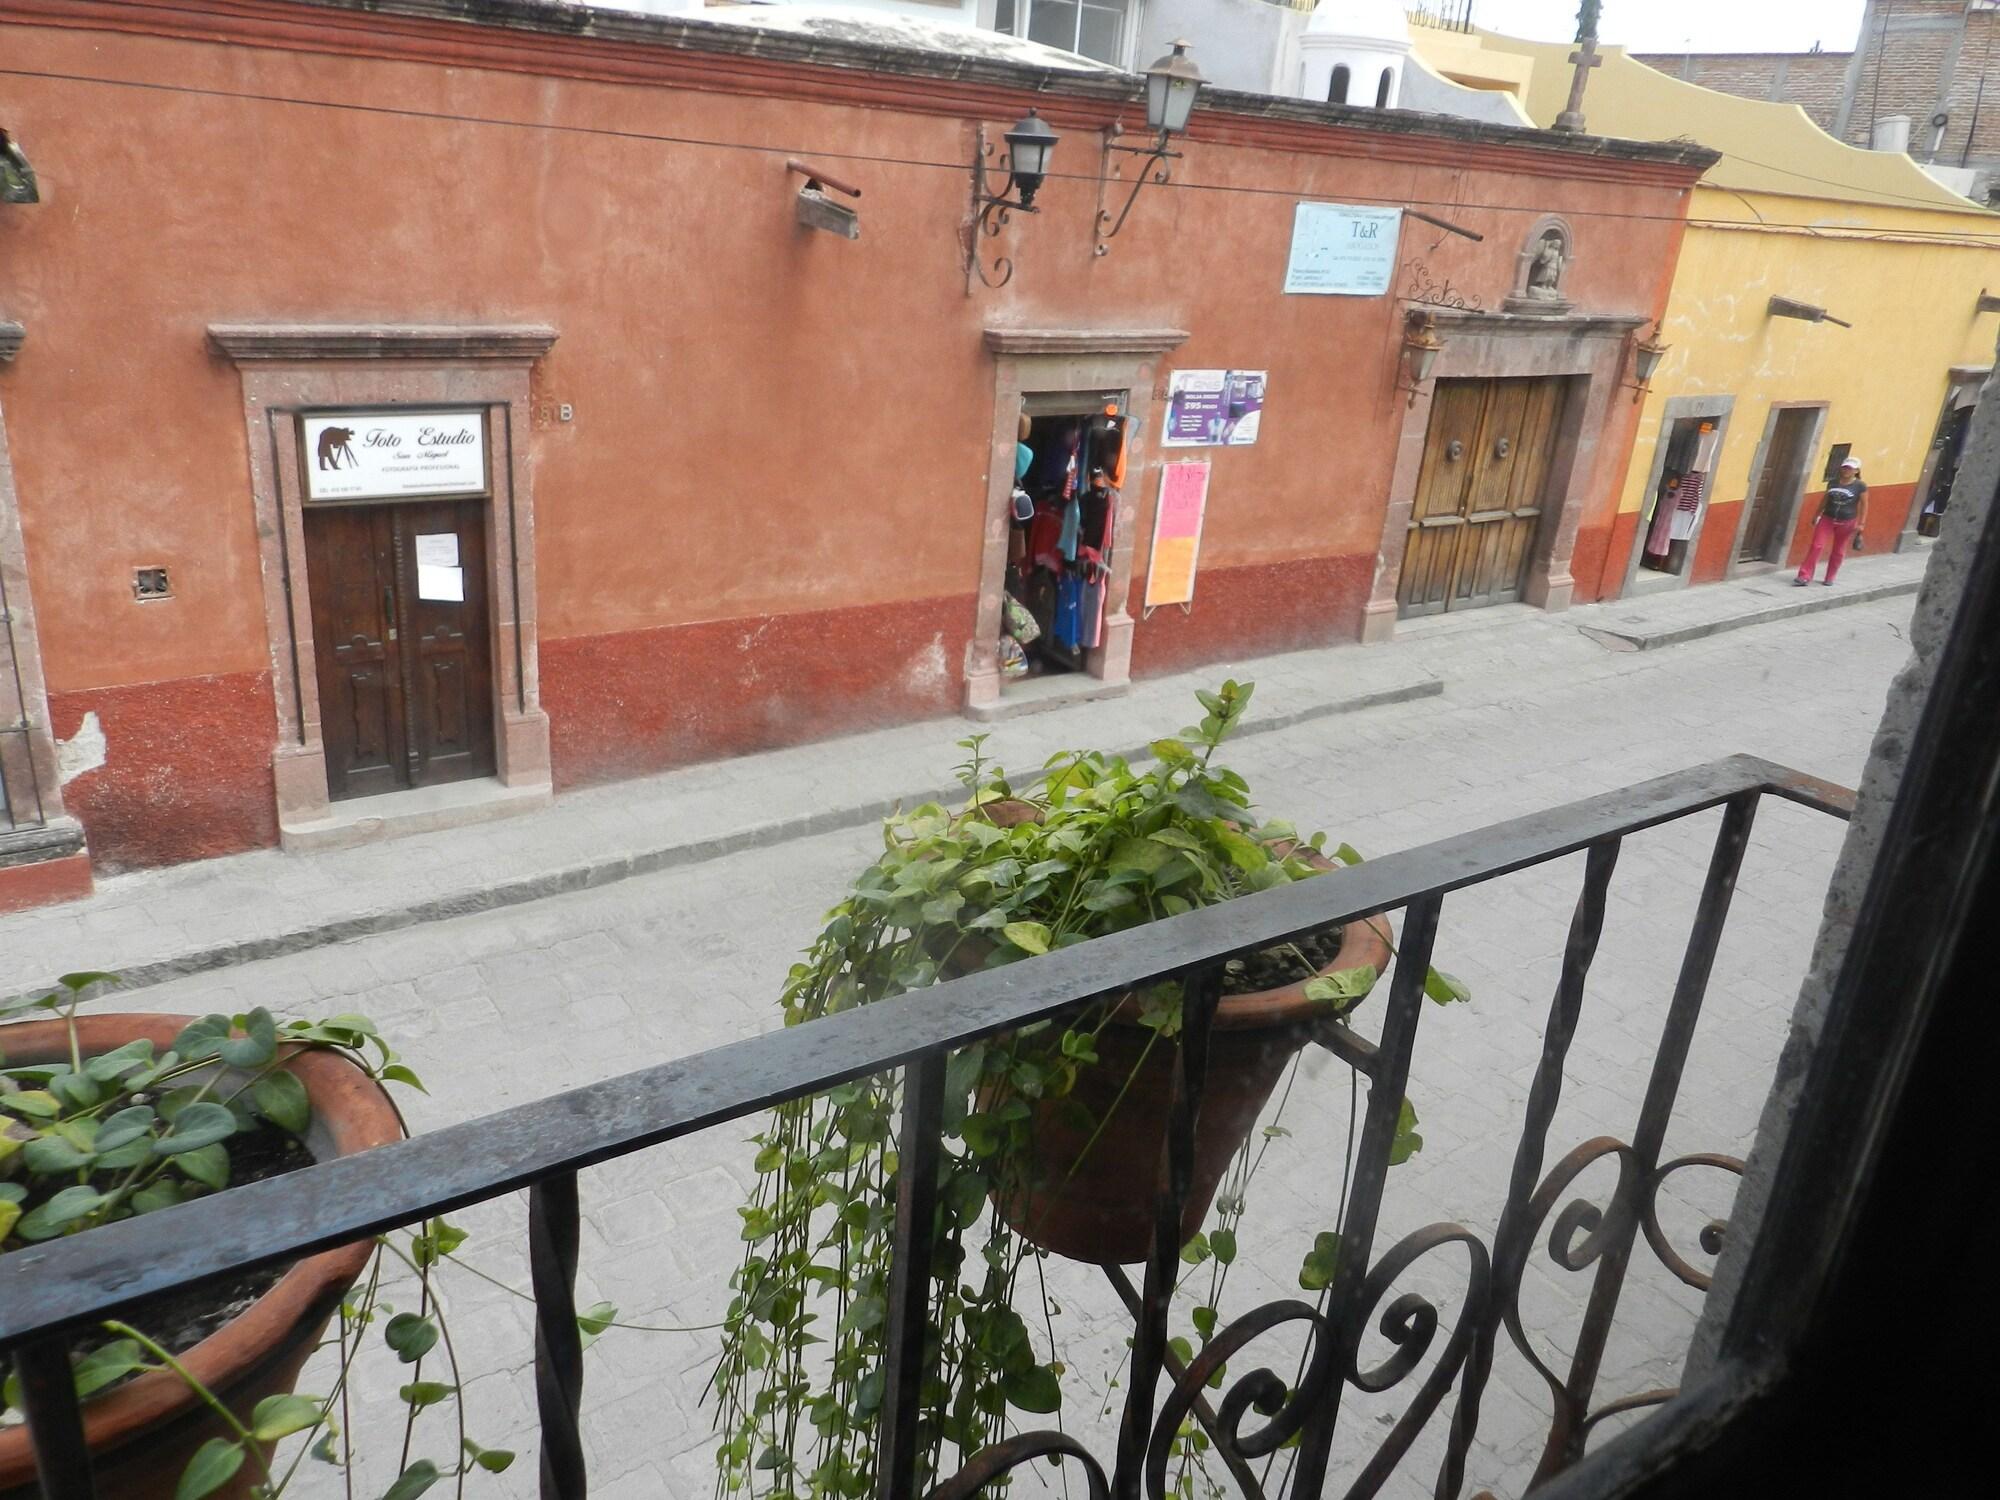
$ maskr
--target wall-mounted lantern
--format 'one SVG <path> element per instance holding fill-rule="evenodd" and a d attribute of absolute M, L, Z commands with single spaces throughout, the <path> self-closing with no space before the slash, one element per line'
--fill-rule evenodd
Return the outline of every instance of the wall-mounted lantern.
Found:
<path fill-rule="evenodd" d="M 978 129 L 972 173 L 974 217 L 966 245 L 968 274 L 975 271 L 988 287 L 1001 287 L 1011 278 L 1013 266 L 1010 258 L 996 257 L 992 276 L 978 254 L 981 238 L 997 238 L 1015 210 L 1035 213 L 1034 199 L 1046 177 L 1059 135 L 1032 110 L 1003 135 L 1008 147 L 1003 161 L 1008 177 L 1004 188 L 995 194 L 986 183 L 989 168 L 1003 165 L 993 161 L 995 146 L 986 139 L 983 123 Z"/>
<path fill-rule="evenodd" d="M 1659 326 L 1656 321 L 1649 336 L 1638 341 L 1634 346 L 1633 365 L 1633 403 L 1637 403 L 1650 388 L 1650 384 L 1661 362 L 1672 347 L 1659 341 Z"/>
<path fill-rule="evenodd" d="M 1420 388 L 1430 377 L 1438 357 L 1445 345 L 1437 333 L 1433 314 L 1426 310 L 1412 310 L 1408 317 L 1403 343 L 1404 357 L 1410 382 L 1407 387 L 1410 407 L 1414 407 Z"/>
<path fill-rule="evenodd" d="M 32 204 L 40 201 L 35 173 L 19 145 L 4 129 L 0 129 L 0 203 L 15 204 Z"/>
<path fill-rule="evenodd" d="M 1780 296 L 1772 296 L 1768 302 L 1768 316 L 1790 318 L 1811 322 L 1828 322 L 1840 327 L 1851 329 L 1853 324 L 1832 315 L 1822 307 Z"/>
<path fill-rule="evenodd" d="M 1114 144 L 1124 128 L 1114 123 L 1107 132 L 1100 174 L 1100 206 L 1096 222 L 1095 256 L 1108 254 L 1108 241 L 1118 234 L 1147 181 L 1164 184 L 1170 180 L 1168 162 L 1181 154 L 1168 148 L 1172 138 L 1185 132 L 1196 98 L 1205 80 L 1196 64 L 1186 55 L 1187 41 L 1175 41 L 1169 54 L 1158 59 L 1145 71 L 1147 124 L 1155 137 L 1149 146 L 1137 147 Z M 1111 155 L 1113 151 L 1142 157 L 1129 195 L 1115 219 L 1102 204 L 1104 188 L 1112 180 Z"/>

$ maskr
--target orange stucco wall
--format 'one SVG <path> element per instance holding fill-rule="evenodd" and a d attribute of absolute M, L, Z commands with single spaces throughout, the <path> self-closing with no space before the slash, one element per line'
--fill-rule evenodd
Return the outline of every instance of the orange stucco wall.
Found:
<path fill-rule="evenodd" d="M 534 377 L 539 398 L 573 405 L 574 419 L 518 435 L 534 471 L 542 685 L 564 783 L 956 706 L 978 583 L 994 380 L 985 327 L 1188 329 L 1173 366 L 1268 369 L 1268 400 L 1255 446 L 1216 451 L 1194 611 L 1164 611 L 1136 627 L 1139 671 L 1355 635 L 1375 561 L 1405 400 L 1397 391 L 1403 304 L 1397 297 L 1287 297 L 1280 292 L 1296 200 L 1418 203 L 1485 234 L 1478 245 L 1408 223 L 1401 252 L 1495 307 L 1513 279 L 1521 237 L 1541 213 L 1567 214 L 1584 242 L 1569 294 L 1590 309 L 1657 316 L 1679 240 L 1687 171 L 1363 130 L 1202 114 L 1170 187 L 1148 189 L 1105 258 L 1091 256 L 1103 102 L 1050 96 L 1040 105 L 1065 136 L 1037 214 L 1017 216 L 1001 243 L 1017 268 L 1004 290 L 967 289 L 960 251 L 976 117 L 1006 124 L 1030 98 L 918 80 L 906 108 L 844 97 L 833 71 L 715 64 L 728 89 L 603 81 L 612 54 L 540 37 L 534 61 L 475 67 L 450 49 L 471 28 L 373 19 L 374 34 L 437 60 L 341 55 L 241 31 L 232 42 L 57 25 L 120 9 L 48 1 L 0 7 L 6 119 L 40 169 L 44 203 L 0 216 L 3 309 L 31 330 L 4 394 L 52 698 L 66 727 L 108 693 L 127 715 L 182 715 L 188 681 L 269 683 L 269 658 L 238 376 L 204 339 L 211 322 L 546 323 L 561 337 Z M 227 730 L 254 743 L 160 777 L 162 731 L 107 735 L 107 760 L 76 798 L 100 852 L 138 862 L 269 839 L 269 817 L 235 818 L 218 837 L 163 842 L 147 824 L 239 797 L 269 800 L 269 724 L 245 723 L 234 697 Z M 820 159 L 864 189 L 857 243 L 796 227 L 788 154 Z M 1606 460 L 1582 522 L 1599 572 L 1622 463 Z M 135 605 L 130 573 L 148 563 L 171 569 L 173 601 Z M 1140 485 L 1134 613 L 1158 477 L 1150 465 Z M 1612 402 L 1606 448 L 1630 444 L 1630 404 Z M 797 616 L 781 651 L 761 652 L 759 630 Z M 709 683 L 715 707 L 681 711 Z M 296 7 L 234 6 L 265 19 Z"/>

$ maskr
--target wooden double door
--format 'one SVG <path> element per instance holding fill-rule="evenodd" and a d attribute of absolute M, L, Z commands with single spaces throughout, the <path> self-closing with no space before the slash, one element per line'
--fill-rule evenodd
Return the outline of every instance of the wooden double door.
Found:
<path fill-rule="evenodd" d="M 486 572 L 486 501 L 456 500 L 312 508 L 305 515 L 306 559 L 321 721 L 331 799 L 339 800 L 492 775 L 495 767 L 491 629 Z"/>
<path fill-rule="evenodd" d="M 1739 563 L 1780 562 L 1790 540 L 1784 527 L 1806 485 L 1819 408 L 1784 408 L 1774 412 L 1764 460 L 1736 556 Z"/>
<path fill-rule="evenodd" d="M 1410 617 L 1519 599 L 1542 522 L 1568 384 L 1566 377 L 1438 380 L 1398 585 L 1400 614 Z"/>

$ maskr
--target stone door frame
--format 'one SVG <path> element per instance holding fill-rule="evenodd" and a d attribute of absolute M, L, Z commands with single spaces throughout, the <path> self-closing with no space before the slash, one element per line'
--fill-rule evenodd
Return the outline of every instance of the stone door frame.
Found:
<path fill-rule="evenodd" d="M 1730 417 L 1737 398 L 1733 395 L 1671 397 L 1662 406 L 1646 488 L 1641 491 L 1638 517 L 1623 572 L 1619 598 L 1633 598 L 1645 539 L 1648 499 L 1656 497 L 1661 482 L 1674 426 L 1682 420 L 1714 419 L 1717 423 L 1716 463 L 1718 470 L 1726 447 Z M 1650 575 L 1641 593 L 1670 592 L 1691 584 L 1700 541 L 1716 497 L 1712 485 L 1703 499 L 1694 530 L 1688 540 L 1686 570 L 1680 575 Z M 1739 516 L 1732 547 L 1740 543 L 1748 507 L 1747 499 L 1743 516 Z"/>
<path fill-rule="evenodd" d="M 1129 683 L 1134 621 L 1128 607 L 1139 537 L 1141 497 L 1153 489 L 1152 444 L 1160 362 L 1190 336 L 1182 330 L 1043 330 L 988 328 L 983 337 L 995 360 L 995 391 L 974 636 L 967 646 L 965 704 L 970 710 L 999 702 L 1002 685 L 998 657 L 1019 414 L 1024 394 L 1127 392 L 1126 480 L 1116 507 L 1113 557 L 1101 646 L 1086 652 L 1087 674 L 1110 687 Z"/>
<path fill-rule="evenodd" d="M 1400 573 L 1425 446 L 1436 380 L 1565 376 L 1571 380 L 1550 469 L 1543 521 L 1532 551 L 1523 596 L 1528 604 L 1551 612 L 1568 608 L 1575 586 L 1570 570 L 1578 531 L 1612 401 L 1618 397 L 1635 331 L 1649 320 L 1639 315 L 1557 316 L 1419 308 L 1412 315 L 1428 314 L 1443 345 L 1429 374 L 1404 412 L 1370 596 L 1363 613 L 1361 640 L 1371 643 L 1393 639 L 1397 623 Z M 1399 393 L 1408 389 L 1408 366 L 1399 345 L 1390 368 Z"/>
<path fill-rule="evenodd" d="M 487 559 L 491 621 L 497 781 L 507 790 L 545 799 L 550 789 L 550 726 L 539 700 L 532 471 L 524 447 L 530 424 L 530 370 L 558 337 L 553 329 L 537 327 L 217 325 L 207 331 L 213 347 L 236 365 L 241 380 L 278 733 L 272 758 L 281 841 L 289 849 L 352 841 L 337 834 L 336 807 L 329 797 L 305 559 L 303 485 L 295 427 L 299 413 L 312 409 L 411 406 L 482 407 L 487 412 L 491 489 Z M 461 819 L 431 809 L 424 827 Z M 460 810 L 466 820 L 492 815 L 469 804 Z M 420 798 L 433 789 L 413 789 L 384 797 Z"/>
<path fill-rule="evenodd" d="M 1976 406 L 1980 391 L 1991 374 L 1991 366 L 1954 366 L 1948 371 L 1946 392 L 1932 431 L 1933 436 L 1907 511 L 1892 550 L 1900 552 L 1916 544 L 1920 516 L 1930 497 L 1940 457 L 1937 439 L 1946 422 L 1955 412 Z"/>
<path fill-rule="evenodd" d="M 1814 463 L 1824 444 L 1831 402 L 1824 399 L 1772 401 L 1767 410 L 1765 425 L 1752 461 L 1745 501 L 1733 536 L 1723 578 L 1765 574 L 1783 569 L 1797 525 L 1797 514 L 1814 472 Z M 1740 548 L 1752 514 L 1782 412 L 1813 409 L 1816 413 L 1804 450 L 1805 461 L 1796 490 L 1786 501 L 1782 518 L 1774 534 L 1779 544 L 1776 558 L 1746 562 L 1739 560 Z"/>

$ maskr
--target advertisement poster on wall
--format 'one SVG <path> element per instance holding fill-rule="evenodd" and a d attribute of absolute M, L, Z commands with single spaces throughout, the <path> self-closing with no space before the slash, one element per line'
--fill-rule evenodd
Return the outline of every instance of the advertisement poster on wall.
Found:
<path fill-rule="evenodd" d="M 486 426 L 483 410 L 459 411 L 317 413 L 303 418 L 302 462 L 308 501 L 484 494 L 487 487 Z"/>
<path fill-rule="evenodd" d="M 1303 202 L 1296 204 L 1294 228 L 1283 291 L 1288 294 L 1375 296 L 1388 292 L 1395 272 L 1402 210 Z"/>
<path fill-rule="evenodd" d="M 1184 370 L 1171 373 L 1167 413 L 1163 446 L 1246 446 L 1256 442 L 1265 396 L 1267 372 L 1239 370 Z"/>
<path fill-rule="evenodd" d="M 1208 461 L 1182 461 L 1163 465 L 1144 604 L 1145 609 L 1171 604 L 1187 605 L 1192 602 L 1211 468 Z"/>

